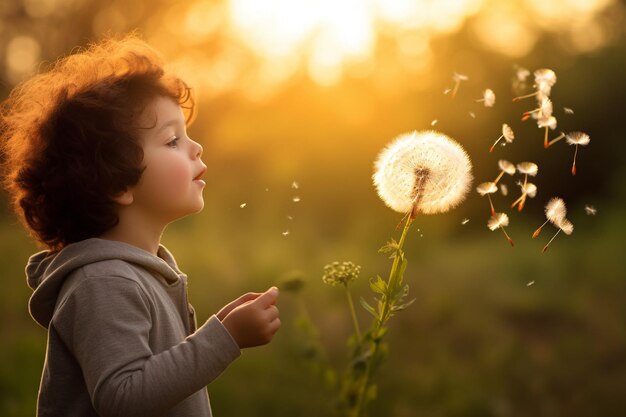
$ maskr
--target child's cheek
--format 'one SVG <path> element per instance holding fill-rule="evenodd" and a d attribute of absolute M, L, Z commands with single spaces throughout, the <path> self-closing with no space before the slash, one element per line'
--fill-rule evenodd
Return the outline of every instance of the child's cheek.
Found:
<path fill-rule="evenodd" d="M 192 180 L 189 168 L 186 164 L 182 163 L 178 163 L 171 166 L 167 173 L 167 178 L 163 178 L 164 184 L 167 184 L 167 188 L 173 191 L 180 189 L 182 187 L 189 186 L 189 184 Z"/>

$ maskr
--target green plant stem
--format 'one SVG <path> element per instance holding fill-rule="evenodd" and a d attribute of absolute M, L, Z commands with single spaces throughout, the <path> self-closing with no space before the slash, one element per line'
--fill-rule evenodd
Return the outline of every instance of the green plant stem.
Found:
<path fill-rule="evenodd" d="M 375 321 L 374 329 L 372 334 L 374 338 L 372 352 L 367 361 L 365 379 L 359 394 L 356 408 L 353 417 L 360 417 L 363 406 L 364 400 L 372 373 L 373 369 L 372 363 L 376 357 L 380 343 L 380 339 L 375 339 L 378 337 L 378 333 L 386 323 L 388 321 L 391 307 L 388 297 L 385 297 L 381 314 L 380 319 Z M 396 281 L 397 269 L 400 262 L 400 257 L 403 256 L 402 248 L 408 231 L 413 220 L 412 215 L 409 214 L 402 233 L 398 246 L 397 252 L 393 262 L 392 267 L 388 281 L 388 287 L 391 291 L 395 291 L 395 289 L 400 283 Z"/>
<path fill-rule="evenodd" d="M 359 346 L 361 343 L 361 334 L 353 302 L 352 297 L 347 285 L 345 287 L 349 306 L 354 326 Z"/>

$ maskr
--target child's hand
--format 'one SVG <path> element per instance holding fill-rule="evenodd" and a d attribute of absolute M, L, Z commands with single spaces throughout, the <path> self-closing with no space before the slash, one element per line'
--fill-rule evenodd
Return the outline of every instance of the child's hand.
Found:
<path fill-rule="evenodd" d="M 259 297 L 262 293 L 258 293 L 250 292 L 241 296 L 235 300 L 231 302 L 222 308 L 216 315 L 220 321 L 223 321 L 226 316 L 235 308 L 239 306 L 255 299 Z"/>
<path fill-rule="evenodd" d="M 278 296 L 278 290 L 275 286 L 264 293 L 257 295 L 254 293 L 250 293 L 243 296 L 226 306 L 223 310 L 236 303 L 241 300 L 239 304 L 233 307 L 225 316 L 222 322 L 241 349 L 266 344 L 270 342 L 281 324 L 279 317 L 279 311 L 275 304 Z"/>

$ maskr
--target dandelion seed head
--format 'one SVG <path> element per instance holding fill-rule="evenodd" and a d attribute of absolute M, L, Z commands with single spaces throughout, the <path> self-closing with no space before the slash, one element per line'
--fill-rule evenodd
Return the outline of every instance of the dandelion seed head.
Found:
<path fill-rule="evenodd" d="M 506 185 L 504 184 L 500 184 L 500 189 L 501 193 L 503 196 L 507 196 L 508 194 L 508 189 Z"/>
<path fill-rule="evenodd" d="M 521 184 L 522 193 L 526 194 L 528 197 L 533 198 L 535 197 L 537 192 L 537 188 L 535 184 L 528 182 L 525 184 Z"/>
<path fill-rule="evenodd" d="M 551 223 L 555 224 L 557 223 L 566 216 L 566 207 L 565 203 L 563 199 L 556 197 L 552 197 L 548 202 L 545 207 L 545 211 L 546 217 Z"/>
<path fill-rule="evenodd" d="M 554 71 L 550 69 L 539 69 L 534 72 L 535 82 L 538 89 L 549 87 L 550 88 L 556 83 L 557 79 L 556 75 Z"/>
<path fill-rule="evenodd" d="M 492 194 L 498 191 L 498 188 L 495 182 L 485 182 L 480 184 L 479 184 L 476 189 L 477 192 L 482 196 L 484 196 L 488 194 Z"/>
<path fill-rule="evenodd" d="M 557 227 L 559 227 L 565 234 L 570 235 L 573 233 L 574 227 L 572 223 L 567 219 L 565 218 L 561 218 L 557 223 Z"/>
<path fill-rule="evenodd" d="M 415 205 L 415 210 L 424 214 L 432 214 L 445 212 L 461 203 L 465 197 L 472 183 L 471 163 L 469 157 L 460 144 L 442 133 L 434 131 L 421 131 L 400 135 L 380 152 L 374 164 L 373 182 L 380 197 L 389 208 L 402 213 L 411 212 Z"/>
<path fill-rule="evenodd" d="M 340 262 L 336 261 L 332 263 L 324 266 L 324 273 L 322 279 L 324 283 L 334 286 L 346 286 L 357 278 L 360 273 L 361 267 L 362 266 L 356 265 L 352 262 Z"/>
<path fill-rule="evenodd" d="M 502 135 L 507 142 L 509 143 L 513 142 L 514 138 L 514 133 L 510 126 L 505 123 L 502 126 Z"/>
<path fill-rule="evenodd" d="M 494 92 L 490 89 L 485 89 L 483 93 L 483 103 L 485 107 L 492 107 L 495 103 L 496 97 Z"/>
<path fill-rule="evenodd" d="M 516 76 L 518 81 L 522 82 L 526 81 L 526 80 L 530 74 L 530 71 L 527 69 L 522 67 L 518 67 L 516 72 Z"/>
<path fill-rule="evenodd" d="M 554 116 L 551 116 L 547 117 L 540 117 L 537 122 L 539 128 L 545 128 L 547 127 L 553 130 L 557 127 L 557 120 Z"/>
<path fill-rule="evenodd" d="M 539 110 L 541 115 L 540 118 L 548 118 L 552 116 L 553 110 L 553 105 L 551 100 L 547 97 L 543 97 L 541 101 L 540 107 Z"/>
<path fill-rule="evenodd" d="M 469 79 L 469 77 L 463 74 L 458 73 L 454 72 L 453 76 L 453 80 L 456 81 L 465 81 Z"/>
<path fill-rule="evenodd" d="M 505 227 L 509 225 L 509 218 L 507 214 L 505 213 L 495 213 L 495 215 L 491 216 L 487 224 L 488 228 L 492 231 L 494 231 L 501 227 Z"/>
<path fill-rule="evenodd" d="M 585 205 L 585 207 L 584 208 L 587 215 L 591 215 L 595 216 L 597 212 L 597 209 L 593 206 L 589 205 Z"/>
<path fill-rule="evenodd" d="M 577 131 L 573 132 L 569 132 L 565 137 L 567 143 L 571 145 L 576 145 L 585 146 L 589 144 L 590 143 L 590 139 L 589 135 L 583 132 Z"/>
<path fill-rule="evenodd" d="M 499 169 L 509 175 L 514 175 L 516 171 L 516 168 L 514 164 L 506 160 L 501 159 L 498 162 Z"/>
<path fill-rule="evenodd" d="M 521 174 L 525 174 L 531 176 L 536 176 L 538 172 L 538 165 L 534 163 L 530 162 L 522 162 L 518 164 L 517 165 L 517 169 Z"/>

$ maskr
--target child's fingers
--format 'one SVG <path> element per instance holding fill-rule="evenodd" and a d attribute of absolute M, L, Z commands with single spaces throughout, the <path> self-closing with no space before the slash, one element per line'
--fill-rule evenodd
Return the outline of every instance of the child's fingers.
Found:
<path fill-rule="evenodd" d="M 279 329 L 281 326 L 281 322 L 280 318 L 276 318 L 276 319 L 269 323 L 269 330 L 270 334 L 274 335 Z"/>
<path fill-rule="evenodd" d="M 275 304 L 277 299 L 278 295 L 279 292 L 277 287 L 271 287 L 270 289 L 258 297 L 255 301 L 255 303 L 258 303 L 265 308 Z"/>

